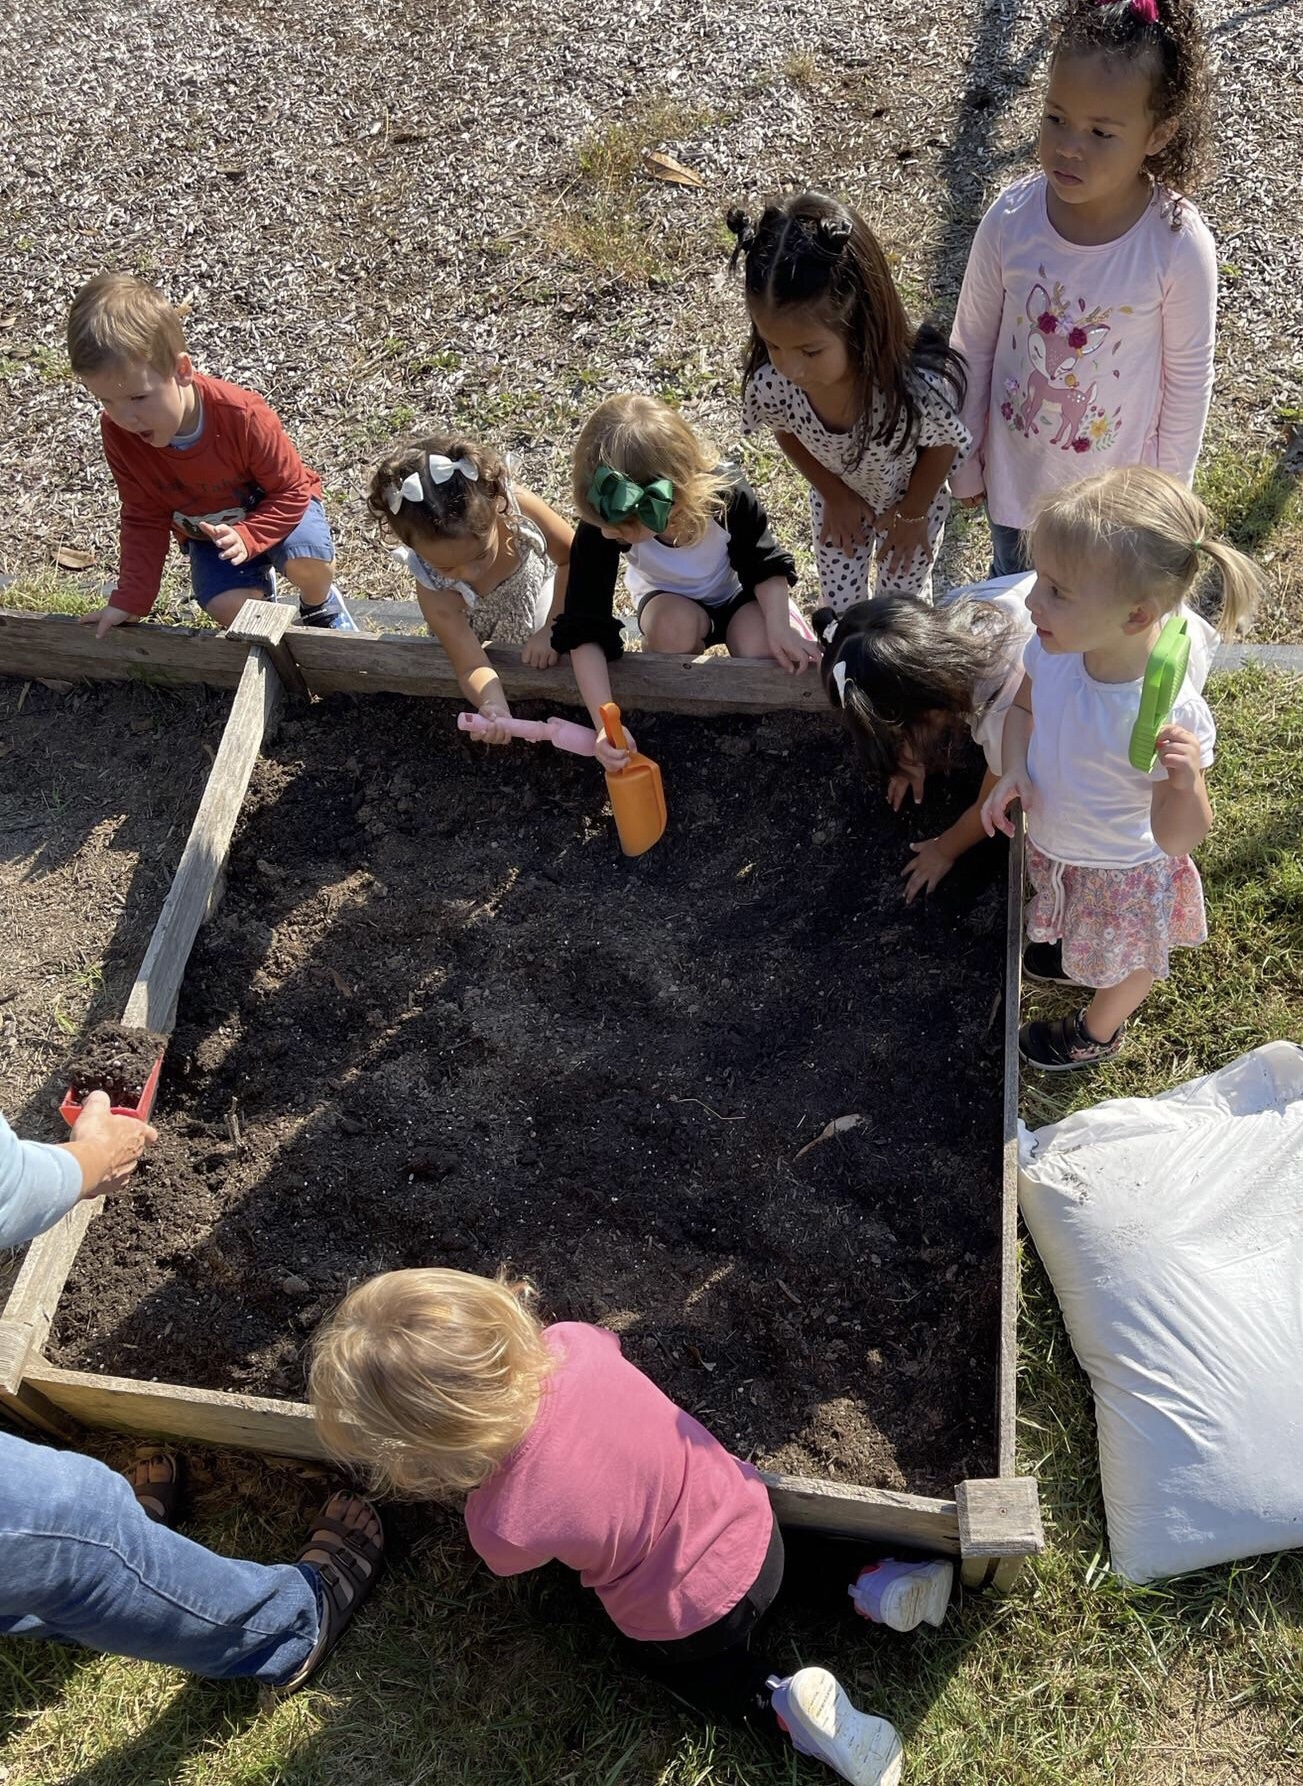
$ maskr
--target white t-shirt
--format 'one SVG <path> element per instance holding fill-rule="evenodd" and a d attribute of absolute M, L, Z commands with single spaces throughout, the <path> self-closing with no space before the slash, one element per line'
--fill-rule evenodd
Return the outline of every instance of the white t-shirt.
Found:
<path fill-rule="evenodd" d="M 1216 247 L 1205 223 L 1188 200 L 1181 200 L 1179 227 L 1173 231 L 1174 197 L 1159 186 L 1132 229 L 1108 244 L 1080 245 L 1060 236 L 1048 219 L 1045 174 L 1037 173 L 1011 184 L 993 203 L 974 233 L 951 340 L 968 362 L 969 378 L 963 418 L 974 440 L 974 452 L 950 477 L 956 498 L 986 492 L 990 518 L 1004 526 L 1026 526 L 1036 498 L 1112 466 L 1155 465 L 1189 485 L 1200 447 L 1212 389 L 1217 285 Z"/>
<path fill-rule="evenodd" d="M 702 539 L 691 545 L 670 545 L 655 537 L 631 547 L 626 558 L 625 571 L 626 583 L 635 605 L 652 592 L 671 592 L 711 608 L 727 602 L 741 592 L 741 582 L 728 554 L 729 535 L 715 519 L 709 521 Z"/>
<path fill-rule="evenodd" d="M 1150 811 L 1154 784 L 1167 778 L 1159 764 L 1148 775 L 1132 768 L 1128 755 L 1130 737 L 1139 709 L 1143 679 L 1104 684 L 1089 676 L 1079 653 L 1051 654 L 1034 635 L 1025 646 L 1024 666 L 1032 681 L 1032 730 L 1027 765 L 1035 796 L 1025 816 L 1029 838 L 1046 856 L 1077 867 L 1125 869 L 1164 857 L 1152 833 Z M 1211 766 L 1216 732 L 1211 712 L 1188 675 L 1171 717 L 1199 740 L 1201 767 Z"/>
<path fill-rule="evenodd" d="M 1006 715 L 1024 678 L 1023 651 L 1035 629 L 1026 608 L 1026 597 L 1035 581 L 1035 573 L 1026 573 L 953 588 L 942 600 L 941 607 L 957 601 L 983 601 L 1000 611 L 1010 622 L 1007 662 L 1001 672 L 974 687 L 969 726 L 972 737 L 984 752 L 990 773 L 998 777 L 1001 773 L 1003 729 Z"/>

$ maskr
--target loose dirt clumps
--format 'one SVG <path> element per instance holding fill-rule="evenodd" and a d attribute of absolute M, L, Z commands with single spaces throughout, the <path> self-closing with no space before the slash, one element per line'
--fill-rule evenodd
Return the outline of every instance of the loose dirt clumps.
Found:
<path fill-rule="evenodd" d="M 85 1037 L 67 1071 L 69 1089 L 81 1104 L 92 1091 L 104 1090 L 113 1106 L 133 1108 L 139 1105 L 150 1075 L 167 1045 L 167 1038 L 144 1029 L 127 1029 L 117 1022 L 105 1021 L 97 1026 Z"/>
<path fill-rule="evenodd" d="M 732 1446 L 778 1468 L 927 1493 L 993 1470 L 993 1374 L 999 1302 L 1000 1024 L 1005 900 L 1002 847 L 974 853 L 929 901 L 905 908 L 898 878 L 909 840 L 949 821 L 972 786 L 929 787 L 925 821 L 898 818 L 859 785 L 836 729 L 794 716 L 711 723 L 641 716 L 638 745 L 663 764 L 671 823 L 663 843 L 634 863 L 621 857 L 594 765 L 528 745 L 492 752 L 459 737 L 449 705 L 335 697 L 289 725 L 254 778 L 221 909 L 192 956 L 158 1102 L 164 1136 L 130 1193 L 112 1202 L 82 1249 L 56 1323 L 57 1361 L 215 1387 L 299 1394 L 310 1331 L 350 1284 L 392 1266 L 441 1262 L 484 1273 L 506 1266 L 536 1278 L 551 1316 L 607 1323 L 634 1360 Z"/>

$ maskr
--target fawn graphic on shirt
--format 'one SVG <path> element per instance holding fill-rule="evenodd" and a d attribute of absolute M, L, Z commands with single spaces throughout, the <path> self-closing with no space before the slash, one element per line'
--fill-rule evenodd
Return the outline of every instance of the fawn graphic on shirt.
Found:
<path fill-rule="evenodd" d="M 1062 284 L 1056 281 L 1051 292 L 1039 279 L 1029 290 L 1025 315 L 1016 319 L 1015 327 L 1026 326 L 1026 381 L 1023 385 L 1012 375 L 1007 378 L 999 413 L 1013 432 L 1044 439 L 1045 444 L 1079 454 L 1109 447 L 1115 438 L 1122 405 L 1112 401 L 1111 385 L 1120 375 L 1107 364 L 1122 344 L 1115 336 L 1111 310 L 1099 306 L 1087 311 L 1085 298 L 1068 299 Z M 1017 333 L 1010 342 L 1015 354 L 1018 350 Z"/>

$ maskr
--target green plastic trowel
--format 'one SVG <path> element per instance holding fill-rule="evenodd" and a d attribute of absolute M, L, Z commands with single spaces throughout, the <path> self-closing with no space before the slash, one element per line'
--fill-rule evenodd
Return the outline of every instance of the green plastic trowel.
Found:
<path fill-rule="evenodd" d="M 1129 761 L 1134 768 L 1146 774 L 1153 769 L 1156 758 L 1156 738 L 1170 718 L 1185 678 L 1191 649 L 1186 618 L 1175 614 L 1166 623 L 1148 659 L 1144 675 L 1139 712 L 1130 736 Z"/>

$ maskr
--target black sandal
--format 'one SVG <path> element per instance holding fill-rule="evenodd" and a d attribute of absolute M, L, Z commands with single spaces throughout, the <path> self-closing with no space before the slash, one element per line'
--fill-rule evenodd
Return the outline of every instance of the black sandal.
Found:
<path fill-rule="evenodd" d="M 377 1509 L 363 1498 L 343 1489 L 330 1496 L 312 1523 L 308 1541 L 298 1558 L 314 1571 L 319 1583 L 320 1632 L 315 1647 L 295 1675 L 277 1687 L 277 1693 L 293 1691 L 305 1684 L 327 1659 L 368 1596 L 384 1564 L 384 1528 Z M 347 1526 L 328 1510 L 342 1500 L 361 1504 L 374 1519 L 379 1529 L 379 1538 L 372 1537 L 363 1527 Z M 327 1557 L 308 1559 L 307 1552 L 326 1551 Z"/>
<path fill-rule="evenodd" d="M 170 1529 L 174 1527 L 178 1519 L 184 1484 L 184 1468 L 182 1459 L 170 1451 L 154 1447 L 140 1447 L 129 1472 L 125 1472 L 133 1493 L 142 1510 L 150 1520 Z M 137 1474 L 158 1460 L 169 1466 L 170 1474 L 164 1481 L 137 1480 Z"/>

